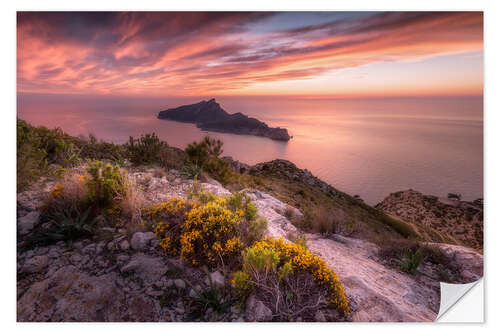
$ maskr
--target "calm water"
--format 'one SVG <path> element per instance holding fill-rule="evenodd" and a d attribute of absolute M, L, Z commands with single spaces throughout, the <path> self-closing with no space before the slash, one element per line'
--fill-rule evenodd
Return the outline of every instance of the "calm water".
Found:
<path fill-rule="evenodd" d="M 393 99 L 342 100 L 309 100 L 303 99 L 222 97 L 216 99 L 225 110 L 231 113 L 242 112 L 265 121 L 271 126 L 287 127 L 294 138 L 287 143 L 257 137 L 215 133 L 209 135 L 224 140 L 224 154 L 249 164 L 280 158 L 292 161 L 300 168 L 306 168 L 335 187 L 352 195 L 359 194 L 368 204 L 376 204 L 391 192 L 411 188 L 429 194 L 443 196 L 450 192 L 460 192 L 466 200 L 483 197 L 483 98 Z M 46 96 L 23 94 L 18 96 L 18 116 L 35 125 L 44 125 L 52 128 L 58 126 L 70 134 L 75 135 L 92 133 L 99 138 L 118 143 L 125 142 L 130 135 L 136 136 L 153 131 L 170 144 L 182 148 L 194 140 L 198 140 L 207 134 L 194 125 L 156 119 L 159 110 L 210 98 L 133 98 L 69 96 Z"/>

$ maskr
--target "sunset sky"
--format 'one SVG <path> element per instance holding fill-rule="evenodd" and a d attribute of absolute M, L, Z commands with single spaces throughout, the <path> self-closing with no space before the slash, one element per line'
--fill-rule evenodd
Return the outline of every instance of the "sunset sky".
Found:
<path fill-rule="evenodd" d="M 189 12 L 182 13 L 142 12 L 89 12 L 79 13 L 19 12 L 17 18 L 17 86 L 20 93 L 136 95 L 140 96 L 275 95 L 348 97 L 378 96 L 481 96 L 483 92 L 483 15 L 479 12 Z"/>

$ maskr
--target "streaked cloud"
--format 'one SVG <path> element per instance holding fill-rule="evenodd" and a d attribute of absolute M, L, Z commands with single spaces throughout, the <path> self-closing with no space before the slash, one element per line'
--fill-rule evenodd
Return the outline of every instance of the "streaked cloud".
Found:
<path fill-rule="evenodd" d="M 341 82 L 335 79 L 335 73 L 344 70 L 365 67 L 364 74 L 351 86 L 352 93 L 371 93 L 359 85 L 373 86 L 374 75 L 370 74 L 370 65 L 387 62 L 393 63 L 396 76 L 399 63 L 413 62 L 424 71 L 436 71 L 435 67 L 426 64 L 426 59 L 447 56 L 460 63 L 460 54 L 483 54 L 483 17 L 481 12 L 429 12 L 323 13 L 227 12 L 138 12 L 18 12 L 18 92 L 168 95 L 267 94 L 270 90 L 276 94 L 310 94 L 347 93 L 345 88 L 335 89 Z M 482 94 L 482 58 L 476 56 L 477 76 L 469 77 L 458 91 L 454 82 L 441 81 L 436 93 Z M 403 87 L 408 91 L 413 85 L 417 91 L 423 82 L 412 83 L 410 77 Z M 310 89 L 330 82 L 331 89 Z M 399 91 L 387 91 L 394 94 Z"/>

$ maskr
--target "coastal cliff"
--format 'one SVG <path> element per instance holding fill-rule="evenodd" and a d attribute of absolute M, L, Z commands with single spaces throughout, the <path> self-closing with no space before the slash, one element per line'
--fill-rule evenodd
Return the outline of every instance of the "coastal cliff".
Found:
<path fill-rule="evenodd" d="M 377 209 L 335 188 L 289 161 L 275 160 L 250 166 L 221 155 L 222 142 L 207 138 L 184 149 L 173 148 L 152 133 L 122 145 L 72 137 L 59 130 L 38 129 L 18 119 L 18 185 L 25 180 L 17 195 L 17 321 L 434 321 L 439 310 L 441 281 L 452 283 L 467 283 L 475 281 L 483 275 L 483 256 L 476 250 L 457 243 L 447 229 L 436 230 L 434 224 L 416 223 L 384 213 L 385 207 Z M 404 196 L 409 206 L 418 204 L 419 196 Z M 260 262 L 267 262 L 266 267 L 258 266 Z M 445 209 L 436 205 L 432 210 Z M 271 283 L 277 286 L 269 292 Z M 262 270 L 266 274 L 253 274 Z"/>
<path fill-rule="evenodd" d="M 269 127 L 266 123 L 262 122 L 255 118 L 249 117 L 241 113 L 229 114 L 213 99 L 206 101 L 202 101 L 198 103 L 160 111 L 158 115 L 158 119 L 165 119 L 183 122 L 194 123 L 202 130 L 227 133 L 250 135 L 266 137 L 274 140 L 283 141 L 287 141 L 291 138 L 288 133 L 287 129 L 278 127 L 274 128 Z"/>

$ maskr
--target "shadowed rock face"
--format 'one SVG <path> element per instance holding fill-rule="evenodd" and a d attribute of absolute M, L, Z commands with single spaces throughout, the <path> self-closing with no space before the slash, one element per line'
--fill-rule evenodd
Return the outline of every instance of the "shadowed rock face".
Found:
<path fill-rule="evenodd" d="M 167 257 L 156 239 L 150 239 L 147 233 L 139 232 L 129 235 L 125 229 L 102 227 L 103 239 L 84 239 L 69 246 L 63 242 L 48 246 L 17 252 L 17 321 L 182 321 L 193 320 L 189 316 L 190 297 L 196 297 L 195 289 L 208 287 L 206 276 L 201 270 L 185 265 L 180 258 Z M 439 311 L 440 291 L 438 266 L 428 263 L 419 268 L 420 274 L 414 276 L 384 265 L 381 261 L 377 245 L 364 240 L 336 235 L 326 236 L 318 234 L 305 233 L 308 249 L 323 259 L 330 268 L 335 271 L 343 285 L 351 307 L 351 314 L 346 318 L 340 318 L 334 309 L 325 311 L 314 320 L 383 321 L 434 321 Z M 260 190 L 246 188 L 246 193 L 258 209 L 258 215 L 268 221 L 266 237 L 288 239 L 291 235 L 300 233 L 289 219 L 291 213 L 299 218 L 303 215 L 299 210 Z M 151 203 L 162 202 L 174 197 L 186 198 L 193 181 L 180 178 L 178 171 L 169 171 L 168 176 L 158 177 L 153 169 L 128 173 L 132 181 L 145 184 L 145 199 Z M 432 244 L 441 248 L 456 268 L 456 283 L 468 283 L 479 279 L 483 273 L 483 256 L 473 250 L 462 246 L 444 244 Z M 270 321 L 270 310 L 258 299 L 249 299 L 245 310 L 228 311 L 221 313 L 214 312 L 207 321 Z M 39 209 L 34 203 L 40 204 L 54 183 L 41 179 L 40 183 L 19 195 L 17 205 L 20 218 Z M 308 174 L 297 171 L 294 165 L 281 160 L 270 163 L 264 169 L 279 165 L 283 170 L 282 176 L 312 179 Z M 221 196 L 228 196 L 232 193 L 215 181 L 201 184 L 205 191 Z M 215 283 L 221 284 L 230 277 L 214 271 L 210 279 Z M 123 242 L 139 243 L 140 246 L 122 246 Z M 19 235 L 18 240 L 22 242 L 26 235 Z"/>
<path fill-rule="evenodd" d="M 186 105 L 171 109 L 159 112 L 158 118 L 184 122 L 194 123 L 203 130 L 228 133 L 252 135 L 266 137 L 274 140 L 287 141 L 291 138 L 286 129 L 278 127 L 274 128 L 269 127 L 266 123 L 259 121 L 258 119 L 249 117 L 241 113 L 230 114 L 221 108 L 214 98 L 208 101 L 204 101 L 190 105 Z"/>

